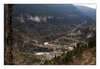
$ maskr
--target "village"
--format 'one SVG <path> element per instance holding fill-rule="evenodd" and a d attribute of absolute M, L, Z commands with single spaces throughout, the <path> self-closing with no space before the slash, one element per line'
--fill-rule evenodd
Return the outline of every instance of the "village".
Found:
<path fill-rule="evenodd" d="M 63 53 L 67 53 L 67 51 L 69 51 L 73 50 L 73 47 L 76 46 L 76 43 L 72 43 L 71 45 L 58 45 L 60 44 L 56 45 L 58 44 L 54 45 L 56 44 L 51 44 L 48 42 L 44 42 L 44 44 L 36 44 L 37 46 L 46 48 L 53 49 L 53 51 L 51 52 L 35 52 L 34 56 L 35 55 L 42 55 L 46 58 L 43 60 L 49 60 L 53 58 L 54 57 L 56 56 L 54 55 L 59 56 Z"/>
<path fill-rule="evenodd" d="M 82 39 L 82 38 L 78 35 L 83 35 L 85 34 L 80 32 L 82 31 L 78 30 L 78 31 L 74 33 L 74 32 L 76 29 L 75 30 L 70 32 L 70 33 L 65 36 L 63 36 L 54 40 L 52 41 L 54 42 L 47 41 L 43 43 L 42 42 L 41 44 L 37 42 L 39 41 L 34 39 L 30 41 L 32 42 L 31 43 L 35 45 L 36 46 L 50 49 L 53 49 L 53 51 L 48 52 L 44 51 L 46 52 L 36 52 L 33 54 L 38 56 L 39 55 L 44 57 L 45 58 L 41 58 L 41 60 L 40 65 L 42 62 L 42 65 L 45 61 L 46 60 L 50 60 L 54 57 L 56 56 L 60 56 L 64 53 L 68 53 L 66 52 L 71 51 L 75 48 L 73 47 L 76 47 L 78 43 L 88 44 L 84 41 L 83 42 Z M 79 39 L 80 39 L 81 39 L 80 41 Z"/>

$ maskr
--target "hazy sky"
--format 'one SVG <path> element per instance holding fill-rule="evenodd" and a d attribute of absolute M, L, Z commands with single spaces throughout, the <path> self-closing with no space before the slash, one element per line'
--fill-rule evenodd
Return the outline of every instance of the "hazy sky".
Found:
<path fill-rule="evenodd" d="M 75 4 L 73 5 L 78 5 L 90 7 L 96 9 L 96 4 Z"/>

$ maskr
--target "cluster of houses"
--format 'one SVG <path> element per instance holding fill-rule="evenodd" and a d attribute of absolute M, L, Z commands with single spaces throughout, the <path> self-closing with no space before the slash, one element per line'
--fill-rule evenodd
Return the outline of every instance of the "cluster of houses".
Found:
<path fill-rule="evenodd" d="M 54 45 L 54 44 L 51 44 L 49 42 L 45 42 L 42 45 L 40 44 L 40 46 L 48 47 L 48 48 L 52 48 L 55 49 L 52 53 L 51 52 L 36 52 L 35 55 L 42 55 L 48 58 L 49 57 L 49 59 L 55 56 L 55 55 L 61 55 L 63 53 L 62 51 L 58 51 L 56 50 L 57 48 L 64 47 L 64 49 L 66 49 L 65 53 L 67 53 L 67 51 L 70 51 L 73 50 L 73 47 L 75 46 L 75 48 L 77 43 L 73 43 L 71 45 L 64 45 L 64 46 L 60 46 L 60 45 Z M 30 41 L 31 43 L 38 44 L 39 45 L 37 42 L 37 40 L 32 40 Z M 57 52 L 55 53 L 55 51 Z M 56 48 L 56 49 L 55 48 Z"/>

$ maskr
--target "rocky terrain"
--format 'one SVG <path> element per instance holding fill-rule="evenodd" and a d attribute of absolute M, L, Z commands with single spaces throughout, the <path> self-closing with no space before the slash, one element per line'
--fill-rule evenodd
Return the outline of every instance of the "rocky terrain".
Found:
<path fill-rule="evenodd" d="M 95 19 L 92 18 L 92 16 L 88 16 L 87 13 L 80 11 L 80 9 L 75 6 L 71 4 L 31 4 L 24 5 L 24 4 L 13 5 L 13 46 L 14 64 L 17 65 L 29 65 L 52 64 L 58 64 L 55 62 L 58 62 L 60 64 L 70 64 L 77 65 L 77 64 L 81 65 L 86 64 L 86 65 L 91 64 L 96 64 L 96 56 L 95 52 L 96 48 L 95 42 L 96 40 L 96 23 Z M 77 55 L 75 52 L 76 52 L 77 49 L 74 47 L 77 47 L 78 44 L 83 46 L 81 49 L 81 46 L 77 52 L 80 52 L 80 48 L 81 50 L 82 48 L 82 52 Z M 6 26 L 6 5 L 5 3 L 4 12 L 4 19 L 5 25 L 3 26 Z M 70 57 L 67 57 L 66 57 L 69 51 L 75 51 Z M 90 44 L 95 45 L 91 48 L 84 48 L 86 45 L 87 47 L 90 41 Z M 68 59 L 68 63 L 66 58 L 70 58 L 71 57 L 73 59 Z M 81 57 L 83 57 L 82 59 L 78 59 Z M 60 62 L 64 62 L 65 63 L 60 63 Z M 59 61 L 55 61 L 58 60 L 59 58 Z M 94 44 L 92 44 L 93 41 Z M 19 9 L 18 11 L 16 10 Z M 5 33 L 6 35 L 6 32 Z M 6 45 L 5 46 L 6 48 Z M 5 51 L 6 53 L 6 50 Z M 70 61 L 71 60 L 73 61 Z M 79 63 L 80 62 L 82 63 Z"/>

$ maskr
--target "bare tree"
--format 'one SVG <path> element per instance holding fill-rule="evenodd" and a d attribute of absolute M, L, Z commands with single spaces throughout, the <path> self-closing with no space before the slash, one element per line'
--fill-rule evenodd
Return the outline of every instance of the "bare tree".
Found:
<path fill-rule="evenodd" d="M 12 12 L 12 9 L 13 9 L 13 4 L 7 4 L 7 9 L 6 9 L 6 24 L 5 27 L 4 27 L 5 29 L 4 29 L 4 36 L 6 36 L 4 37 L 4 44 L 5 46 L 4 46 L 4 63 L 5 65 L 13 65 L 14 63 L 13 61 L 15 60 L 13 59 L 13 44 L 12 43 L 13 42 L 13 34 L 12 33 L 13 33 L 13 28 L 17 27 L 18 26 L 22 24 L 19 24 L 14 26 L 14 23 L 13 22 L 15 22 L 13 19 L 15 17 L 17 16 L 20 15 L 21 12 L 22 12 L 25 8 L 26 4 L 22 10 L 21 9 L 19 9 L 18 8 L 16 9 L 18 11 Z M 12 23 L 13 23 L 13 26 L 12 26 Z M 14 6 L 16 5 L 14 4 Z M 21 10 L 20 12 L 19 10 Z M 18 10 L 17 9 L 18 9 Z"/>
<path fill-rule="evenodd" d="M 8 4 L 7 7 L 6 22 L 6 48 L 5 46 L 6 50 L 6 63 L 3 64 L 12 65 L 14 64 L 13 60 L 13 56 L 12 49 L 13 51 L 12 42 L 13 39 L 12 34 L 12 10 L 13 4 Z"/>

